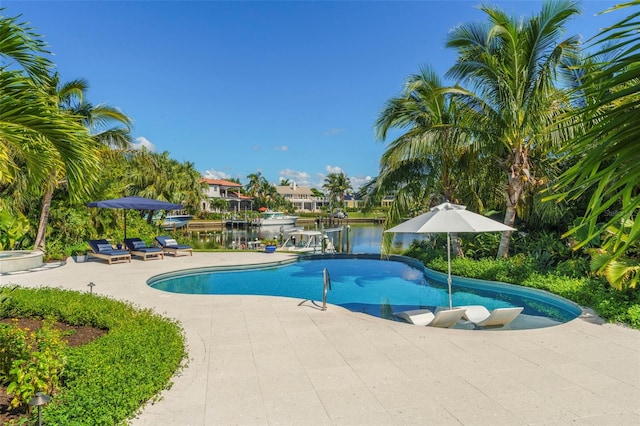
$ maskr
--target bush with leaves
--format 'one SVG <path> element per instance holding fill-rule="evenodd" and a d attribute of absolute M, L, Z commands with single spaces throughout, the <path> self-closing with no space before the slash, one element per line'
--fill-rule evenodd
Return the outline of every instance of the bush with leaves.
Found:
<path fill-rule="evenodd" d="M 177 322 L 163 317 L 147 309 L 141 309 L 127 303 L 89 294 L 48 288 L 30 289 L 16 288 L 5 302 L 0 305 L 0 317 L 28 318 L 50 318 L 73 325 L 87 325 L 109 330 L 104 336 L 86 345 L 67 349 L 65 353 L 67 362 L 60 380 L 59 391 L 48 405 L 43 408 L 42 416 L 44 424 L 105 425 L 119 424 L 130 418 L 148 401 L 170 385 L 170 379 L 181 366 L 186 356 L 184 336 L 181 328 Z"/>
<path fill-rule="evenodd" d="M 22 247 L 22 243 L 25 239 L 30 229 L 28 220 L 20 212 L 10 212 L 4 209 L 0 209 L 0 250 L 10 250 Z"/>
<path fill-rule="evenodd" d="M 640 292 L 633 289 L 619 291 L 612 288 L 601 278 L 582 273 L 589 259 L 566 260 L 559 263 L 557 268 L 547 271 L 540 271 L 538 260 L 521 254 L 505 259 L 484 258 L 476 260 L 468 258 L 452 258 L 451 265 L 452 274 L 470 278 L 510 283 L 549 291 L 573 301 L 583 306 L 591 307 L 603 318 L 609 321 L 623 323 L 640 330 Z M 419 259 L 429 268 L 443 272 L 447 271 L 446 254 L 437 254 L 425 243 L 414 244 L 403 254 Z"/>
<path fill-rule="evenodd" d="M 8 353 L 2 357 L 2 378 L 7 385 L 7 393 L 12 396 L 11 406 L 15 408 L 28 408 L 28 402 L 36 392 L 43 392 L 50 395 L 57 391 L 60 377 L 66 360 L 65 351 L 67 346 L 60 331 L 53 326 L 53 321 L 49 319 L 43 322 L 42 327 L 34 331 L 28 330 L 21 330 L 14 325 L 10 325 L 0 328 L 0 338 L 3 344 L 8 343 Z M 11 367 L 5 372 L 8 363 Z"/>

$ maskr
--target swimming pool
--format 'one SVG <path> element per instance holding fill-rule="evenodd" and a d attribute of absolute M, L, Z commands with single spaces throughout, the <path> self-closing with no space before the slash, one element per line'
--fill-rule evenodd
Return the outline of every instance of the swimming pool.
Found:
<path fill-rule="evenodd" d="M 228 270 L 201 269 L 181 271 L 153 277 L 146 283 L 156 289 L 174 293 L 193 294 L 262 295 L 289 297 L 304 300 L 322 301 L 323 288 L 323 269 L 327 269 L 331 277 L 332 289 L 327 295 L 327 303 L 342 306 L 352 311 L 395 320 L 393 312 L 422 308 L 434 309 L 448 305 L 448 294 L 445 275 L 424 268 L 417 260 L 401 256 L 392 256 L 390 260 L 381 260 L 377 255 L 334 255 L 330 256 L 308 256 L 294 262 L 275 266 Z M 483 305 L 490 309 L 501 307 L 524 306 L 522 316 L 531 320 L 524 324 L 514 324 L 513 328 L 529 328 L 554 325 L 572 320 L 581 313 L 580 308 L 571 302 L 546 292 L 507 284 L 465 279 L 453 277 L 453 305 Z"/>

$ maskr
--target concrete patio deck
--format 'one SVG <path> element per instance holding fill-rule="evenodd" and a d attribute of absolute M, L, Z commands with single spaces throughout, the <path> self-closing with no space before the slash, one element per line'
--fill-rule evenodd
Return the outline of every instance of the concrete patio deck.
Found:
<path fill-rule="evenodd" d="M 461 425 L 562 425 L 569 424 L 640 425 L 640 332 L 620 326 L 578 319 L 559 326 L 536 330 L 476 331 L 421 327 L 380 319 L 331 306 L 325 313 L 309 302 L 300 306 L 297 299 L 256 296 L 218 296 L 169 294 L 147 287 L 146 280 L 155 274 L 194 267 L 259 263 L 287 258 L 283 253 L 196 253 L 192 256 L 109 265 L 103 262 L 74 263 L 38 272 L 0 276 L 0 284 L 14 283 L 30 287 L 46 286 L 88 291 L 87 283 L 94 282 L 93 292 L 132 302 L 181 321 L 188 342 L 189 364 L 157 402 L 148 405 L 131 423 L 135 425 Z"/>

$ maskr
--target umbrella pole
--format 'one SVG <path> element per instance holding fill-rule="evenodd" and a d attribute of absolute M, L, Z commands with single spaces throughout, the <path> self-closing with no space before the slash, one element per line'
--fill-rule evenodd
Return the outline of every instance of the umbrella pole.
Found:
<path fill-rule="evenodd" d="M 124 211 L 124 239 L 128 238 L 127 237 L 127 209 L 123 209 Z"/>
<path fill-rule="evenodd" d="M 450 248 L 450 235 L 451 234 L 447 233 L 447 243 L 448 265 L 448 276 L 447 280 L 448 284 L 449 300 L 449 309 L 452 309 L 452 286 L 451 269 Z"/>

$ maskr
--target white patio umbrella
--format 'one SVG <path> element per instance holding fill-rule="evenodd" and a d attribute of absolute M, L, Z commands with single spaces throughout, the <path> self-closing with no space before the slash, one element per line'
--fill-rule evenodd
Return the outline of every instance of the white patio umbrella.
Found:
<path fill-rule="evenodd" d="M 512 231 L 516 229 L 476 213 L 466 210 L 465 206 L 448 203 L 444 203 L 432 208 L 429 212 L 406 221 L 385 231 L 395 233 L 447 233 L 448 274 L 449 308 L 452 309 L 451 269 L 450 248 L 450 233 L 470 233 L 489 232 Z"/>

